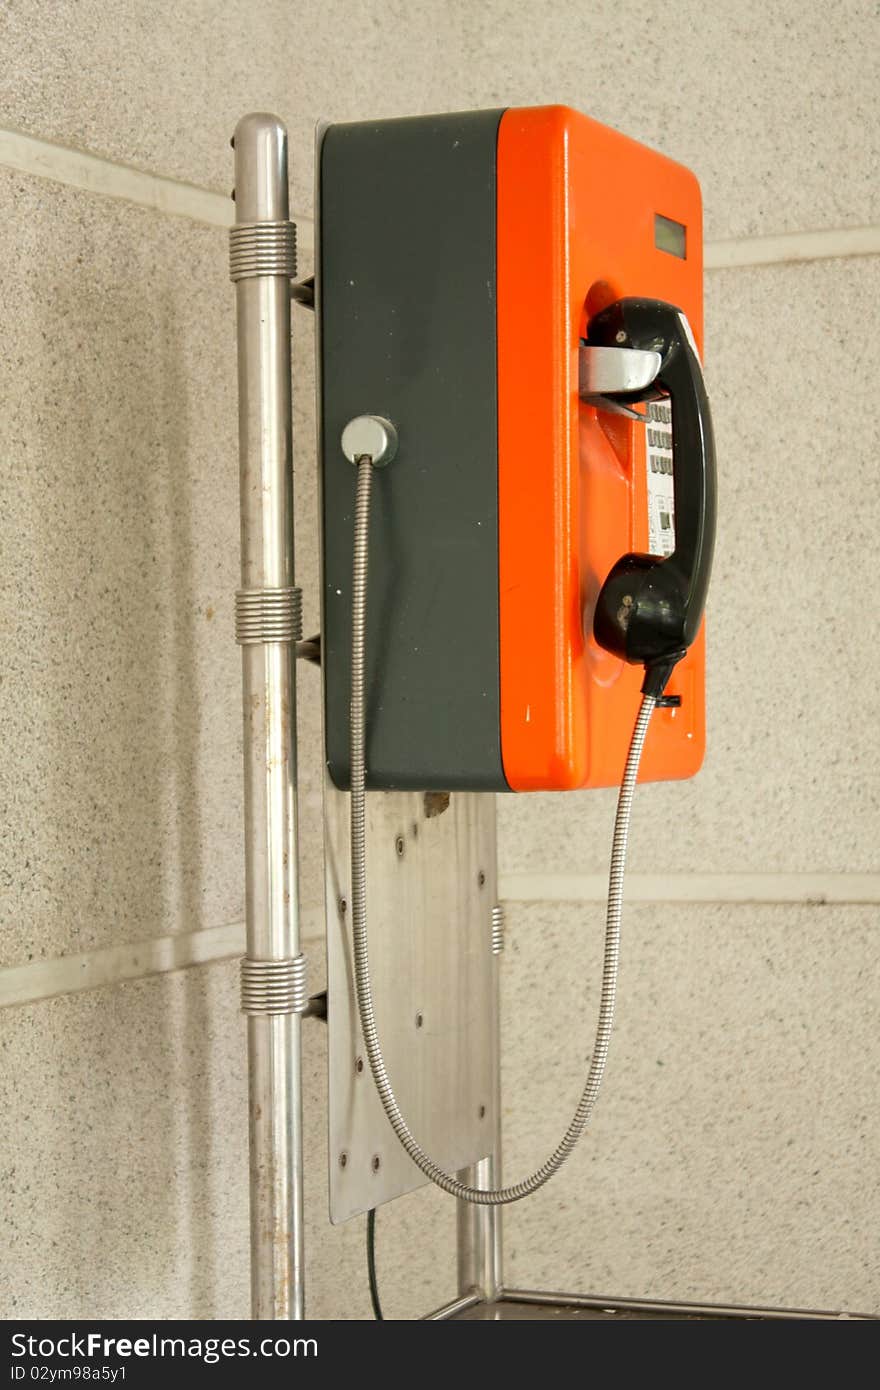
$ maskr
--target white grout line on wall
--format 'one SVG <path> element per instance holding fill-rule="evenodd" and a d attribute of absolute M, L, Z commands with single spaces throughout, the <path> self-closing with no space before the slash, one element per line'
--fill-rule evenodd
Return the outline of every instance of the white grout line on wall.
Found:
<path fill-rule="evenodd" d="M 155 975 L 240 955 L 244 951 L 245 925 L 240 922 L 189 933 L 97 949 L 86 953 L 30 962 L 0 971 L 0 1007 L 33 1002 L 61 995 Z"/>
<path fill-rule="evenodd" d="M 0 128 L 0 165 L 90 192 L 124 200 L 168 214 L 177 215 L 211 226 L 228 227 L 233 220 L 233 203 L 223 194 L 15 131 Z M 707 271 L 880 254 L 880 226 L 861 227 L 738 237 L 707 242 L 703 261 Z M 313 218 L 292 214 L 297 225 L 299 250 L 310 254 L 314 244 Z"/>
<path fill-rule="evenodd" d="M 0 166 L 43 178 L 88 192 L 120 199 L 166 214 L 180 216 L 210 226 L 229 227 L 233 221 L 234 205 L 230 197 L 202 187 L 139 169 L 82 151 L 76 150 L 15 131 L 0 129 Z M 312 218 L 295 216 L 298 246 L 301 252 L 310 253 L 313 247 L 313 227 Z"/>
<path fill-rule="evenodd" d="M 880 902 L 880 874 L 834 874 L 632 874 L 626 876 L 625 898 L 630 902 L 817 905 L 832 904 L 875 904 Z M 605 902 L 608 889 L 607 874 L 550 874 L 521 872 L 501 874 L 499 878 L 499 896 L 504 900 L 517 902 Z"/>
<path fill-rule="evenodd" d="M 242 955 L 245 947 L 245 924 L 238 922 L 203 930 L 122 945 L 0 969 L 0 1008 L 32 1003 L 103 986 L 152 977 L 198 965 L 221 961 Z M 880 902 L 880 874 L 793 874 L 647 875 L 631 874 L 626 881 L 627 902 L 821 905 L 825 904 L 875 904 Z M 608 879 L 603 875 L 512 873 L 499 876 L 499 897 L 506 902 L 605 902 Z M 313 909 L 304 912 L 302 926 L 305 947 L 324 931 L 321 911 Z"/>
<path fill-rule="evenodd" d="M 704 266 L 706 270 L 713 270 L 851 257 L 880 254 L 880 226 L 866 226 L 841 229 L 725 239 L 706 243 L 704 254 Z"/>
<path fill-rule="evenodd" d="M 199 222 L 227 227 L 233 218 L 230 198 L 203 188 L 137 169 L 84 152 L 75 150 L 14 131 L 0 129 L 0 164 L 17 171 L 49 179 L 68 186 L 129 201 L 161 212 L 180 215 Z"/>
<path fill-rule="evenodd" d="M 32 961 L 27 964 L 0 969 L 0 1008 L 29 1003 L 127 981 L 153 977 L 187 968 L 242 956 L 245 948 L 245 926 L 242 921 L 171 936 L 100 948 L 85 953 Z M 308 941 L 323 933 L 323 912 L 305 911 L 301 922 L 306 952 Z"/>

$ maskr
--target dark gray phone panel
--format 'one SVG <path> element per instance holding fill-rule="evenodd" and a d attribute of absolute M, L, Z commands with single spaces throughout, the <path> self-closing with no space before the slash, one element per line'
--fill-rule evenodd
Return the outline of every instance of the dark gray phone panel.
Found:
<path fill-rule="evenodd" d="M 366 413 L 384 415 L 396 425 L 401 443 L 396 461 L 374 473 L 370 545 L 367 650 L 367 785 L 414 790 L 506 790 L 500 744 L 496 350 L 496 146 L 501 110 L 330 126 L 321 145 L 319 233 L 323 518 L 322 660 L 324 664 L 326 751 L 333 782 L 348 786 L 352 555 L 355 470 L 340 451 L 340 435 L 349 418 Z"/>

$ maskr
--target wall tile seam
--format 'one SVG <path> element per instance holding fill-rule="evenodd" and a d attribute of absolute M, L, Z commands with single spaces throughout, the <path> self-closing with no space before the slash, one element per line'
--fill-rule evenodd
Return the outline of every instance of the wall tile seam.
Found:
<path fill-rule="evenodd" d="M 97 988 L 151 978 L 240 957 L 245 949 L 245 923 L 237 922 L 168 937 L 160 937 L 0 969 L 0 1008 L 36 1003 Z M 880 875 L 837 875 L 687 876 L 631 875 L 625 895 L 628 905 L 716 905 L 726 907 L 810 907 L 814 909 L 873 906 L 880 902 Z M 542 904 L 591 907 L 605 902 L 607 883 L 603 875 L 513 875 L 500 876 L 498 897 L 509 907 Z M 303 951 L 308 957 L 310 944 L 323 941 L 323 914 L 315 908 L 302 914 Z M 729 892 L 726 898 L 717 894 L 726 879 Z M 322 986 L 318 978 L 309 979 L 312 991 Z"/>
<path fill-rule="evenodd" d="M 181 216 L 204 226 L 229 227 L 232 221 L 231 199 L 216 191 L 81 150 L 5 128 L 0 128 L 0 166 L 102 196 L 108 196 L 172 216 Z M 726 238 L 706 242 L 704 254 L 704 269 L 710 271 L 857 257 L 880 254 L 880 225 L 873 225 Z M 312 253 L 314 240 L 314 219 L 294 212 L 301 252 Z"/>
<path fill-rule="evenodd" d="M 765 873 L 752 871 L 741 873 L 628 873 L 625 894 L 627 901 L 643 903 L 712 903 L 724 905 L 865 906 L 880 903 L 880 873 L 827 872 Z M 558 872 L 515 871 L 498 875 L 500 895 L 508 902 L 603 902 L 607 894 L 607 875 Z"/>
<path fill-rule="evenodd" d="M 880 254 L 880 225 L 802 231 L 713 240 L 706 243 L 704 249 L 704 270 L 709 273 L 750 268 L 811 263 L 816 261 L 853 259 Z"/>

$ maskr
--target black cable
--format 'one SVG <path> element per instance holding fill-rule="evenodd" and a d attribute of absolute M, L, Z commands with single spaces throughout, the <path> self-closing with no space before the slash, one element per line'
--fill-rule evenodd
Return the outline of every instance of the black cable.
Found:
<path fill-rule="evenodd" d="M 376 1212 L 374 1208 L 367 1212 L 367 1224 L 366 1228 L 367 1242 L 367 1257 L 370 1297 L 375 1320 L 384 1320 L 378 1289 L 375 1258 L 375 1224 Z"/>

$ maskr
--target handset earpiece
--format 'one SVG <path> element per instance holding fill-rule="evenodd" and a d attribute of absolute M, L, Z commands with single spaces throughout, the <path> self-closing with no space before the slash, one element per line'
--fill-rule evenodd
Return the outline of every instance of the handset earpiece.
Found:
<path fill-rule="evenodd" d="M 683 657 L 698 633 L 705 605 L 714 548 L 716 512 L 715 452 L 710 410 L 697 349 L 686 316 L 676 306 L 657 300 L 627 297 L 610 305 L 589 321 L 587 346 L 658 352 L 661 363 L 650 386 L 608 394 L 623 405 L 667 395 L 672 408 L 673 478 L 675 513 L 675 548 L 667 558 L 631 553 L 619 558 L 606 578 L 597 599 L 593 627 L 597 643 L 630 663 L 646 665 L 644 693 L 660 696 L 673 667 Z"/>

